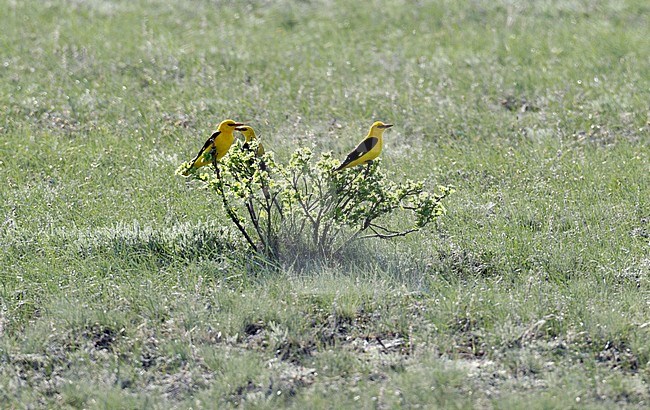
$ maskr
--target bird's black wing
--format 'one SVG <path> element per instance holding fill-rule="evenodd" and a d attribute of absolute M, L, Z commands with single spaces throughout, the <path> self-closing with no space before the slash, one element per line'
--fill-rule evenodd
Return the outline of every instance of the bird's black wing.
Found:
<path fill-rule="evenodd" d="M 364 139 L 350 154 L 349 154 L 341 165 L 344 166 L 358 159 L 375 147 L 378 142 L 378 138 L 374 137 Z"/>
<path fill-rule="evenodd" d="M 192 160 L 190 164 L 193 165 L 201 156 L 205 151 L 207 149 L 213 144 L 216 138 L 220 133 L 220 131 L 215 131 L 211 136 L 205 143 L 204 145 L 193 160 Z"/>

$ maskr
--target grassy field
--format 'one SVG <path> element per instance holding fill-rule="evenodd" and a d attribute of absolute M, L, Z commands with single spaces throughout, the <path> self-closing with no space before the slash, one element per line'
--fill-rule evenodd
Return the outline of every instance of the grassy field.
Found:
<path fill-rule="evenodd" d="M 0 408 L 149 408 L 396 408 L 645 408 L 650 405 L 650 8 L 646 1 L 447 1 L 381 0 L 362 3 L 331 0 L 277 1 L 112 1 L 86 0 L 0 1 Z M 382 166 L 397 178 L 414 178 L 457 187 L 445 204 L 449 212 L 428 231 L 392 241 L 370 241 L 359 245 L 359 256 L 272 267 L 250 260 L 213 194 L 174 175 L 176 167 L 193 156 L 218 122 L 228 117 L 251 123 L 280 161 L 300 146 L 344 156 L 376 118 L 396 124 L 386 135 Z"/>

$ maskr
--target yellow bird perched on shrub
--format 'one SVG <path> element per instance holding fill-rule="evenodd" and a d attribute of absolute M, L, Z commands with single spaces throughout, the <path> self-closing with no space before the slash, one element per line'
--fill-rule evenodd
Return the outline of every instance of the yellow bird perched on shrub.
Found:
<path fill-rule="evenodd" d="M 235 129 L 245 137 L 245 141 L 242 148 L 245 150 L 250 150 L 252 141 L 257 139 L 254 129 L 250 126 L 244 125 Z M 263 156 L 265 152 L 263 145 L 259 142 L 255 153 L 255 157 L 259 158 Z M 260 159 L 259 165 L 261 170 L 264 171 L 268 168 L 267 167 L 264 161 Z"/>
<path fill-rule="evenodd" d="M 194 159 L 191 161 L 187 170 L 182 173 L 187 177 L 193 169 L 197 169 L 212 163 L 216 168 L 216 163 L 225 155 L 234 141 L 234 132 L 236 128 L 245 125 L 242 123 L 238 123 L 228 118 L 220 123 L 216 132 L 211 135 Z"/>
<path fill-rule="evenodd" d="M 252 150 L 251 142 L 257 139 L 254 129 L 251 126 L 245 125 L 243 126 L 235 128 L 245 137 L 245 141 L 242 147 L 245 150 Z M 264 155 L 265 151 L 263 145 L 259 142 L 255 153 L 255 157 L 259 159 L 259 167 L 262 171 L 266 171 L 267 169 L 266 163 L 260 158 Z M 262 190 L 265 197 L 269 201 L 270 197 L 268 186 L 263 182 Z M 276 205 L 281 212 L 279 205 L 276 200 Z"/>
<path fill-rule="evenodd" d="M 242 147 L 247 150 L 252 148 L 250 145 L 252 141 L 257 139 L 254 129 L 251 126 L 245 125 L 238 127 L 235 129 L 240 132 L 245 138 L 245 142 Z M 255 155 L 257 157 L 261 157 L 265 152 L 263 145 L 259 142 Z"/>
<path fill-rule="evenodd" d="M 367 135 L 358 145 L 354 150 L 350 152 L 346 158 L 339 167 L 335 168 L 334 171 L 339 171 L 346 168 L 354 167 L 358 165 L 369 164 L 376 158 L 378 157 L 382 149 L 383 141 L 382 143 L 383 132 L 394 125 L 390 124 L 386 124 L 380 121 L 376 121 L 372 125 Z"/>

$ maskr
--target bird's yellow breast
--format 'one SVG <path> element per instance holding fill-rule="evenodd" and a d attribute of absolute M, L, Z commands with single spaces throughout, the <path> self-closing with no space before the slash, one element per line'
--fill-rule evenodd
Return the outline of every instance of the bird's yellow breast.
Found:
<path fill-rule="evenodd" d="M 383 144 L 383 137 L 379 136 L 377 144 L 369 151 L 365 158 L 366 161 L 371 160 L 372 160 L 378 157 L 381 152 Z"/>
<path fill-rule="evenodd" d="M 234 136 L 232 132 L 223 132 L 217 136 L 214 142 L 214 147 L 217 156 L 217 160 L 220 160 L 227 152 L 234 141 Z"/>

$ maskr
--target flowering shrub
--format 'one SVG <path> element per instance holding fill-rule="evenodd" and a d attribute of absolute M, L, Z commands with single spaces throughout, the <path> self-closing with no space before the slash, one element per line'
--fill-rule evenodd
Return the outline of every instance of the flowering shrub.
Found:
<path fill-rule="evenodd" d="M 332 171 L 339 163 L 329 152 L 322 154 L 316 161 L 310 149 L 302 148 L 295 151 L 286 165 L 278 164 L 270 152 L 255 158 L 257 141 L 253 142 L 250 150 L 231 149 L 230 154 L 219 163 L 217 168 L 205 167 L 190 175 L 216 193 L 230 219 L 253 250 L 275 260 L 298 250 L 328 256 L 335 254 L 354 241 L 369 238 L 388 239 L 406 235 L 420 230 L 446 212 L 441 201 L 454 191 L 451 187 L 439 186 L 436 193 L 427 192 L 424 181 L 392 182 L 380 168 L 381 160 L 376 160 L 368 167 L 358 167 L 337 172 Z M 177 174 L 181 174 L 189 167 L 187 162 L 177 169 Z"/>

